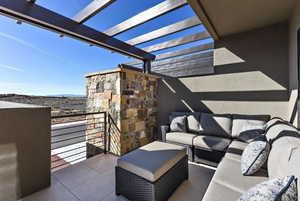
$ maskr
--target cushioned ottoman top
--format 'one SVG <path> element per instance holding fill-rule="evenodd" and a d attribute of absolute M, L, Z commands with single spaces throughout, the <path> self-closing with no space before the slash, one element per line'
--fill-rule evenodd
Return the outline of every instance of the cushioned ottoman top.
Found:
<path fill-rule="evenodd" d="M 119 158 L 116 165 L 124 169 L 148 180 L 149 181 L 153 182 L 160 178 L 164 174 L 169 170 L 179 161 L 186 155 L 186 148 L 181 146 L 171 144 L 157 141 L 156 141 L 149 144 L 139 148 Z"/>

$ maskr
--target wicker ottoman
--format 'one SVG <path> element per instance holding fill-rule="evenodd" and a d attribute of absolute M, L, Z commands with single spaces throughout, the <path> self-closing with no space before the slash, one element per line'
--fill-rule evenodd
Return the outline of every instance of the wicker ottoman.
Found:
<path fill-rule="evenodd" d="M 186 153 L 186 148 L 181 146 L 157 141 L 154 142 L 135 150 L 119 158 L 117 162 L 116 171 L 116 194 L 121 195 L 132 201 L 163 201 L 167 200 L 181 183 L 188 178 L 188 159 Z"/>

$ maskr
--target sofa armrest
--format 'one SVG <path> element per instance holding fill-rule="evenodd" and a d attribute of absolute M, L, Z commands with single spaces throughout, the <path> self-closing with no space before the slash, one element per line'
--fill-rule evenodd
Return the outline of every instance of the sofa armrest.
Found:
<path fill-rule="evenodd" d="M 165 142 L 166 142 L 166 135 L 169 131 L 170 129 L 169 125 L 162 125 L 161 128 L 162 141 Z"/>

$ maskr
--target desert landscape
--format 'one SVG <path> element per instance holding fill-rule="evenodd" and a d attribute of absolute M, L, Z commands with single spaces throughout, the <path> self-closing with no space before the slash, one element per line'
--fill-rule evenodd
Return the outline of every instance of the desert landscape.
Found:
<path fill-rule="evenodd" d="M 19 103 L 30 104 L 38 105 L 47 106 L 51 107 L 51 114 L 52 116 L 56 116 L 74 114 L 78 114 L 85 113 L 86 109 L 86 97 L 82 96 L 74 96 L 70 95 L 66 96 L 33 96 L 29 95 L 11 94 L 0 94 L 0 101 L 6 101 Z"/>

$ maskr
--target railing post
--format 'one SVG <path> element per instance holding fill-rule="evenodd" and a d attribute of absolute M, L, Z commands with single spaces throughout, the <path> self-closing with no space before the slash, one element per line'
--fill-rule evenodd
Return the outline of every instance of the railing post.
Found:
<path fill-rule="evenodd" d="M 104 154 L 108 153 L 107 152 L 107 112 L 104 112 Z"/>
<path fill-rule="evenodd" d="M 143 68 L 143 72 L 146 73 L 150 74 L 151 72 L 151 60 L 144 60 Z"/>

